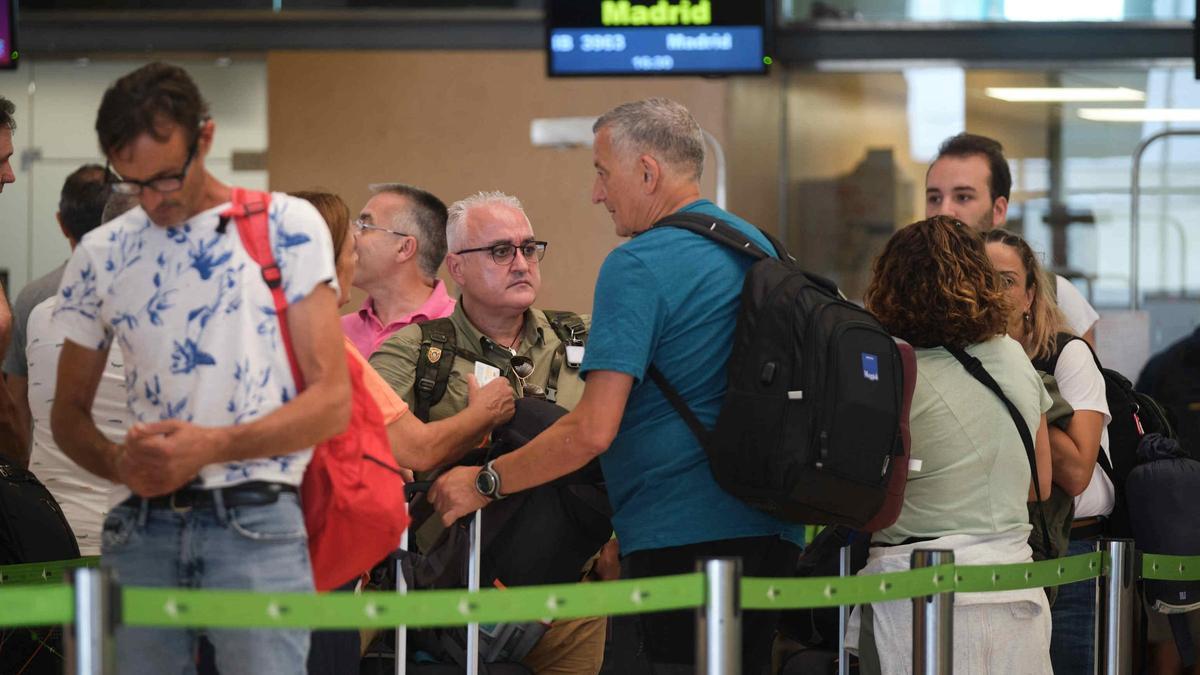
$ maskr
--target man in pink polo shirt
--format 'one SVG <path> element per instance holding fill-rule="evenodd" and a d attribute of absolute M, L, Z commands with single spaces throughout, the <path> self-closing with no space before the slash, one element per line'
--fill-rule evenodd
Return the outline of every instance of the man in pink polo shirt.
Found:
<path fill-rule="evenodd" d="M 368 298 L 357 312 L 342 317 L 342 330 L 366 359 L 393 333 L 411 324 L 448 316 L 453 312 L 456 303 L 447 293 L 443 282 L 437 278 L 437 271 L 446 255 L 446 233 L 447 209 L 443 202 L 425 190 L 405 184 L 392 183 L 371 185 L 373 196 L 363 208 L 355 224 L 357 261 L 353 285 L 367 292 Z"/>

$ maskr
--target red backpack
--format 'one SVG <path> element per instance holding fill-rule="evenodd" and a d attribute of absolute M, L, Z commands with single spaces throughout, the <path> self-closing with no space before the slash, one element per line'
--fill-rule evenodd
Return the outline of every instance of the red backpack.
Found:
<path fill-rule="evenodd" d="M 343 432 L 316 446 L 304 476 L 301 493 L 315 586 L 318 591 L 333 590 L 368 570 L 397 547 L 408 521 L 403 479 L 392 453 L 382 413 L 363 382 L 363 367 L 356 359 L 346 355 L 352 391 L 351 421 Z M 286 319 L 287 304 L 280 272 L 270 248 L 268 221 L 269 194 L 233 188 L 232 207 L 222 215 L 234 217 L 244 249 L 262 269 L 262 277 L 271 291 L 283 341 L 298 391 L 303 389 L 303 379 L 295 356 Z"/>

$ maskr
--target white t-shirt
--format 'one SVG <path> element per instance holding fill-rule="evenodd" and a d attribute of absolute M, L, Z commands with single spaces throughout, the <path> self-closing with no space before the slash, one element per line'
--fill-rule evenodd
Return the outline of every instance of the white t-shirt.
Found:
<path fill-rule="evenodd" d="M 1054 375 L 1063 399 L 1077 411 L 1081 410 L 1101 412 L 1104 419 L 1100 440 L 1101 450 L 1111 459 L 1107 426 L 1112 419 L 1107 405 L 1105 382 L 1087 345 L 1080 340 L 1071 340 L 1062 350 L 1056 365 Z M 1115 497 L 1113 485 L 1098 463 L 1093 468 L 1092 478 L 1084 492 L 1075 498 L 1075 518 L 1084 518 L 1110 514 L 1114 507 Z"/>
<path fill-rule="evenodd" d="M 1069 280 L 1061 276 L 1056 275 L 1056 301 L 1072 331 L 1077 335 L 1082 336 L 1095 325 L 1100 316 L 1078 290 Z"/>
<path fill-rule="evenodd" d="M 99 555 L 101 530 L 114 487 L 112 483 L 85 470 L 64 454 L 53 440 L 50 424 L 51 408 L 54 400 L 58 361 L 63 342 L 62 330 L 51 320 L 59 296 L 52 296 L 36 306 L 30 313 L 27 326 L 28 341 L 25 347 L 28 369 L 28 398 L 33 421 L 30 469 L 49 490 L 61 507 L 74 533 L 82 555 Z M 132 420 L 127 407 L 121 350 L 114 345 L 109 354 L 92 407 L 92 416 L 101 433 L 114 442 L 121 443 Z"/>
<path fill-rule="evenodd" d="M 73 253 L 64 275 L 53 320 L 66 338 L 88 348 L 107 350 L 115 339 L 123 354 L 128 407 L 139 423 L 178 418 L 203 426 L 229 426 L 261 418 L 295 397 L 297 391 L 281 339 L 273 302 L 259 268 L 242 246 L 233 221 L 220 233 L 219 214 L 230 206 L 226 203 L 197 214 L 181 225 L 168 228 L 155 225 L 140 206 L 87 234 Z M 337 289 L 331 239 L 320 213 L 306 201 L 275 192 L 269 210 L 271 248 L 282 273 L 283 288 L 289 303 L 297 303 L 324 282 Z M 198 475 L 206 489 L 257 480 L 299 485 L 311 453 L 310 449 L 245 461 L 207 465 Z"/>

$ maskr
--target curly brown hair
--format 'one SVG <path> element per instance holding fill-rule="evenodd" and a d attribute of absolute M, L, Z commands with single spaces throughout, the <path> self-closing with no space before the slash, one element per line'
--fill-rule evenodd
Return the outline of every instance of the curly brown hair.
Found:
<path fill-rule="evenodd" d="M 981 234 L 949 216 L 936 216 L 910 225 L 893 234 L 874 265 L 872 279 L 865 294 L 865 303 L 889 332 L 918 347 L 949 346 L 963 348 L 1005 332 L 1010 309 L 1003 283 L 987 256 Z"/>

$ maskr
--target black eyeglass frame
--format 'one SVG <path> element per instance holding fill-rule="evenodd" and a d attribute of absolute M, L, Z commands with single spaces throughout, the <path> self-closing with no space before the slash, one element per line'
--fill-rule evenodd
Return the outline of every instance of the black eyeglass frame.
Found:
<path fill-rule="evenodd" d="M 537 240 L 529 240 L 517 245 L 506 242 L 499 243 L 489 246 L 461 250 L 454 253 L 463 254 L 475 252 L 489 252 L 494 263 L 498 265 L 508 265 L 515 259 L 518 249 L 527 261 L 536 263 L 543 260 L 548 246 L 548 242 Z M 511 257 L 501 256 L 496 250 L 505 248 L 506 246 L 512 249 Z M 532 256 L 526 251 L 532 247 Z"/>
<path fill-rule="evenodd" d="M 130 196 L 139 196 L 147 188 L 161 194 L 176 192 L 182 189 L 187 174 L 197 154 L 200 137 L 200 133 L 198 132 L 193 140 L 186 160 L 181 170 L 177 173 L 159 177 L 144 181 L 124 178 L 111 169 L 110 160 L 106 159 L 105 176 L 116 176 L 120 180 L 108 180 L 109 189 L 114 193 Z M 174 183 L 174 187 L 161 187 L 162 182 Z"/>

